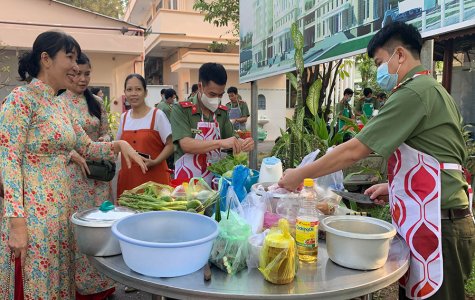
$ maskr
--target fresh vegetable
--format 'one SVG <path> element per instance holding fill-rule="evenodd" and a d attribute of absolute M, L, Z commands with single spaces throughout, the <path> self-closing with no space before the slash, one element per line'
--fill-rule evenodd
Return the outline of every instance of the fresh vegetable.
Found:
<path fill-rule="evenodd" d="M 235 166 L 239 165 L 243 165 L 248 166 L 248 155 L 245 153 L 239 153 L 241 154 L 227 156 L 219 161 L 210 165 L 207 169 L 212 172 L 221 176 L 225 173 L 233 170 Z"/>
<path fill-rule="evenodd" d="M 206 208 L 214 204 L 218 197 L 218 193 L 213 191 L 203 190 L 197 193 L 188 197 L 178 197 L 174 198 L 171 196 L 172 188 L 168 186 L 159 184 L 152 182 L 148 182 L 123 193 L 117 201 L 120 205 L 143 211 L 158 211 L 156 210 L 166 211 L 173 210 L 186 211 L 198 213 L 203 213 Z"/>

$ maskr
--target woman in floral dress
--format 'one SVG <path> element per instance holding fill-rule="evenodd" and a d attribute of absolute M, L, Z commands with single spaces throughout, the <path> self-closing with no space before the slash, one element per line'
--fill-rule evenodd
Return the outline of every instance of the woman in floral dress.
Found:
<path fill-rule="evenodd" d="M 72 118 L 78 122 L 92 141 L 110 141 L 109 130 L 109 125 L 105 111 L 100 98 L 94 96 L 88 88 L 90 80 L 91 68 L 90 62 L 86 54 L 82 53 L 77 60 L 79 71 L 76 77 L 76 82 L 59 96 L 69 108 Z M 87 167 L 86 160 L 73 149 L 70 154 L 70 161 L 66 170 L 71 181 L 71 200 L 73 207 L 73 212 L 91 208 L 99 205 L 106 200 L 113 201 L 112 196 L 111 186 L 109 182 L 98 181 L 86 178 Z M 86 255 L 81 254 L 76 247 L 75 261 L 76 300 L 89 299 L 104 299 L 115 291 L 113 281 L 95 270 L 90 264 Z"/>
<path fill-rule="evenodd" d="M 129 168 L 132 161 L 140 165 L 144 173 L 147 168 L 141 158 L 125 141 L 97 143 L 92 142 L 82 128 L 72 120 L 65 103 L 54 96 L 59 89 L 63 89 L 71 84 L 78 70 L 76 60 L 81 51 L 77 42 L 70 36 L 62 32 L 48 31 L 39 35 L 34 42 L 32 51 L 24 54 L 19 61 L 19 74 L 22 79 L 33 78 L 29 84 L 15 88 L 5 100 L 0 111 L 0 166 L 4 187 L 3 216 L 1 221 L 0 258 L 0 299 L 12 299 L 15 293 L 24 293 L 24 299 L 74 299 L 74 263 L 73 240 L 69 218 L 73 209 L 70 203 L 70 184 L 66 169 L 68 154 L 74 149 L 85 158 L 92 159 L 114 159 L 114 154 L 121 152 Z"/>

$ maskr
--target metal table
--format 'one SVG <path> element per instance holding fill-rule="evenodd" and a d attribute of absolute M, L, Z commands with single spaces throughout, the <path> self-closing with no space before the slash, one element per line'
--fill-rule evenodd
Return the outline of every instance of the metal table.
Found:
<path fill-rule="evenodd" d="M 300 263 L 298 273 L 293 282 L 285 285 L 275 285 L 266 281 L 257 269 L 244 270 L 233 276 L 229 276 L 215 267 L 211 266 L 212 276 L 211 281 L 204 281 L 203 270 L 184 276 L 171 278 L 154 278 L 142 275 L 131 270 L 126 266 L 121 255 L 109 257 L 88 257 L 92 264 L 101 272 L 113 279 L 123 284 L 152 294 L 156 300 L 161 296 L 183 299 L 323 299 L 347 299 L 365 295 L 371 299 L 371 294 L 395 282 L 404 275 L 409 266 L 409 249 L 401 237 L 396 236 L 392 242 L 388 259 L 386 263 L 382 268 L 371 271 L 361 271 L 344 268 L 332 262 L 328 257 L 325 243 L 320 241 L 319 248 L 318 264 L 310 264 Z"/>

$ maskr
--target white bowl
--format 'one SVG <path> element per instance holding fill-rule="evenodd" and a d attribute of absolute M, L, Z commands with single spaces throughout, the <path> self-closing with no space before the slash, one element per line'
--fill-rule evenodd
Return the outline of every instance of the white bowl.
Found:
<path fill-rule="evenodd" d="M 334 262 L 342 266 L 349 268 L 363 270 L 371 270 L 380 268 L 385 264 L 388 256 L 391 240 L 395 236 L 396 231 L 393 225 L 387 222 L 373 218 L 361 216 L 329 216 L 321 221 L 321 225 L 326 232 L 326 245 L 329 258 Z"/>
<path fill-rule="evenodd" d="M 197 271 L 207 263 L 214 241 L 218 234 L 218 225 L 216 221 L 208 217 L 193 213 L 174 211 L 158 211 L 138 214 L 121 219 L 112 225 L 112 231 L 119 241 L 124 261 L 129 268 L 144 275 L 155 277 L 172 277 L 186 275 Z"/>

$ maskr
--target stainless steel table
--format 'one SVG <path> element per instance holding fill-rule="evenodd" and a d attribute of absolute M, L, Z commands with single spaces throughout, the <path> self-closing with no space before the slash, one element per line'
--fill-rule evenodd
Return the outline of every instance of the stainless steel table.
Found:
<path fill-rule="evenodd" d="M 386 263 L 382 268 L 372 271 L 361 271 L 344 268 L 334 263 L 328 258 L 325 243 L 320 240 L 318 264 L 308 264 L 300 263 L 296 278 L 292 283 L 285 285 L 275 285 L 266 281 L 257 269 L 245 270 L 234 276 L 229 276 L 215 267 L 211 266 L 212 276 L 211 281 L 205 282 L 203 276 L 203 269 L 185 276 L 170 278 L 154 278 L 142 275 L 131 270 L 125 265 L 121 255 L 109 257 L 89 257 L 89 259 L 98 270 L 113 279 L 125 285 L 156 295 L 153 299 L 158 299 L 157 295 L 181 299 L 324 299 L 347 299 L 369 294 L 370 299 L 372 293 L 393 283 L 403 276 L 409 265 L 409 249 L 405 243 L 400 237 L 396 236 L 392 242 L 388 259 Z"/>

